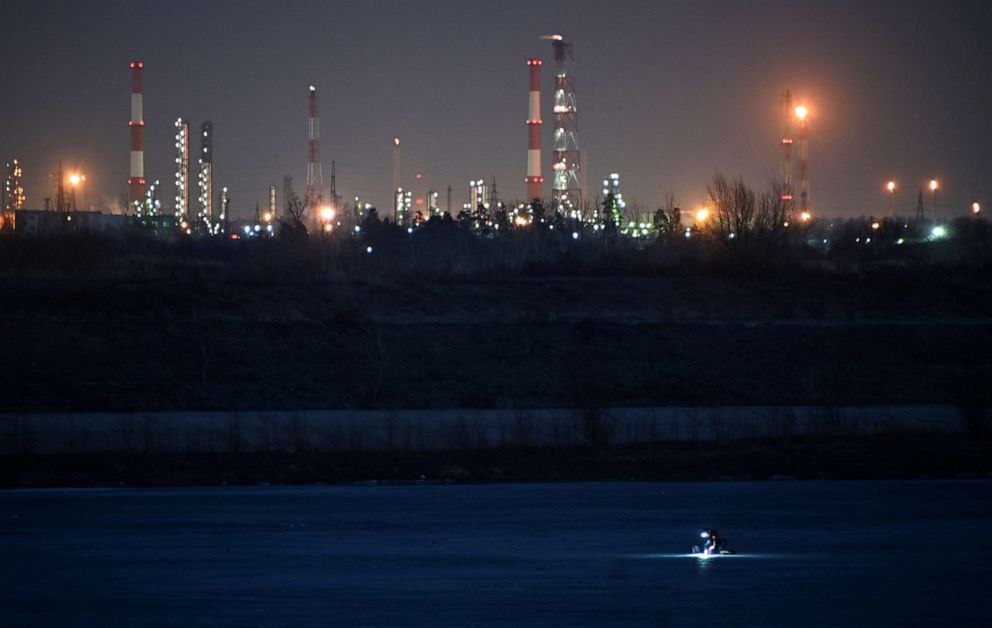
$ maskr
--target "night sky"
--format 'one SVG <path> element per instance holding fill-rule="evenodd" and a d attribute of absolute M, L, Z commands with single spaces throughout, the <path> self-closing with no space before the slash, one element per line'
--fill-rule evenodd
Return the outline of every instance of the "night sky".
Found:
<path fill-rule="evenodd" d="M 0 24 L 0 57 L 6 69 L 0 94 L 0 157 L 24 160 L 29 206 L 40 207 L 58 160 L 87 173 L 90 201 L 106 207 L 122 198 L 128 173 L 129 60 L 145 61 L 146 178 L 162 180 L 168 206 L 173 196 L 173 122 L 178 115 L 215 124 L 215 186 L 230 186 L 235 216 L 246 216 L 288 172 L 302 193 L 306 169 L 306 85 L 314 82 L 321 94 L 321 146 L 326 184 L 332 158 L 337 162 L 338 190 L 347 200 L 358 194 L 390 208 L 391 137 L 403 137 L 404 184 L 421 171 L 432 188 L 454 187 L 453 205 L 464 203 L 469 178 L 497 179 L 503 199 L 522 198 L 526 156 L 527 56 L 544 58 L 544 175 L 549 182 L 552 64 L 550 44 L 538 36 L 561 32 L 574 44 L 580 132 L 593 193 L 607 173 L 620 172 L 626 198 L 650 211 L 670 189 L 687 209 L 703 203 L 706 183 L 716 169 L 763 186 L 777 176 L 780 96 L 786 86 L 811 109 L 810 171 L 811 207 L 821 215 L 883 214 L 888 202 L 881 186 L 889 177 L 898 181 L 897 212 L 910 213 L 924 180 L 939 177 L 938 214 L 964 214 L 975 199 L 992 205 L 992 2 L 638 2 L 572 1 L 140 2 L 8 2 Z"/>

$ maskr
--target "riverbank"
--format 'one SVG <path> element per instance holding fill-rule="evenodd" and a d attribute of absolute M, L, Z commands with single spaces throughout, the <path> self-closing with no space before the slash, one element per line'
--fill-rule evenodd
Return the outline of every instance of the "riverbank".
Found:
<path fill-rule="evenodd" d="M 0 336 L 0 412 L 123 412 L 363 409 L 375 410 L 594 407 L 961 404 L 986 402 L 992 371 L 986 347 L 992 345 L 992 290 L 985 279 L 932 274 L 921 276 L 879 274 L 864 276 L 777 276 L 759 279 L 708 277 L 581 276 L 353 281 L 285 284 L 210 280 L 0 280 L 0 313 L 9 330 Z"/>
<path fill-rule="evenodd" d="M 905 435 L 825 437 L 759 441 L 667 443 L 608 447 L 526 448 L 505 447 L 488 449 L 421 452 L 403 451 L 305 451 L 299 452 L 6 455 L 0 458 L 0 485 L 6 488 L 49 487 L 186 486 L 379 482 L 383 483 L 448 482 L 464 483 L 604 481 L 611 480 L 656 481 L 761 480 L 770 479 L 888 479 L 992 477 L 992 438 L 956 434 L 911 434 Z"/>

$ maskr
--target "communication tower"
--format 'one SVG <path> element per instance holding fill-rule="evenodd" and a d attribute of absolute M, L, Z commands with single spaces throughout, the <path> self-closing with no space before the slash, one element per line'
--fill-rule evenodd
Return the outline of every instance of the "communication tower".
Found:
<path fill-rule="evenodd" d="M 581 160 L 578 137 L 576 98 L 576 86 L 571 67 L 574 59 L 572 44 L 565 41 L 563 35 L 550 35 L 545 38 L 552 41 L 556 70 L 554 85 L 553 112 L 554 121 L 552 169 L 553 176 L 552 204 L 555 211 L 568 217 L 577 219 L 581 218 L 582 202 L 582 193 L 579 176 L 581 167 Z"/>

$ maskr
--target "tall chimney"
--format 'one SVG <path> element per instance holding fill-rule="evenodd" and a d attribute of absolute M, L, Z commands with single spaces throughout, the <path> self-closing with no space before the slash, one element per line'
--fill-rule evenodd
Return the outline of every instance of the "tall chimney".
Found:
<path fill-rule="evenodd" d="M 144 201 L 145 188 L 144 167 L 143 159 L 144 153 L 143 86 L 143 61 L 132 61 L 130 65 L 132 78 L 131 101 L 131 117 L 129 123 L 131 134 L 130 167 L 130 176 L 128 180 L 130 209 Z"/>
<path fill-rule="evenodd" d="M 543 179 L 541 175 L 541 133 L 542 123 L 540 105 L 540 78 L 542 61 L 538 59 L 528 59 L 526 62 L 529 68 L 529 114 L 526 123 L 528 130 L 527 176 L 525 178 L 527 196 L 529 200 L 541 199 Z"/>
<path fill-rule="evenodd" d="M 323 184 L 319 145 L 319 122 L 318 97 L 315 85 L 310 85 L 308 92 L 308 123 L 309 127 L 308 138 L 308 165 L 306 187 L 306 199 L 309 203 L 315 215 L 319 210 L 318 205 L 322 200 Z"/>

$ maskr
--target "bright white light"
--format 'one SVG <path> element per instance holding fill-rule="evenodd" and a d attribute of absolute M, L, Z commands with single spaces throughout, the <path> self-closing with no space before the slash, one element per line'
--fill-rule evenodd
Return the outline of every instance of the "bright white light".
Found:
<path fill-rule="evenodd" d="M 579 238 L 579 234 L 577 232 L 573 232 L 572 235 L 573 240 L 577 240 Z"/>
<path fill-rule="evenodd" d="M 946 228 L 938 225 L 931 230 L 931 234 L 932 238 L 937 239 L 945 237 L 947 235 Z"/>
<path fill-rule="evenodd" d="M 366 249 L 366 251 L 369 255 L 370 254 L 373 252 L 373 248 L 372 246 L 368 246 Z"/>

